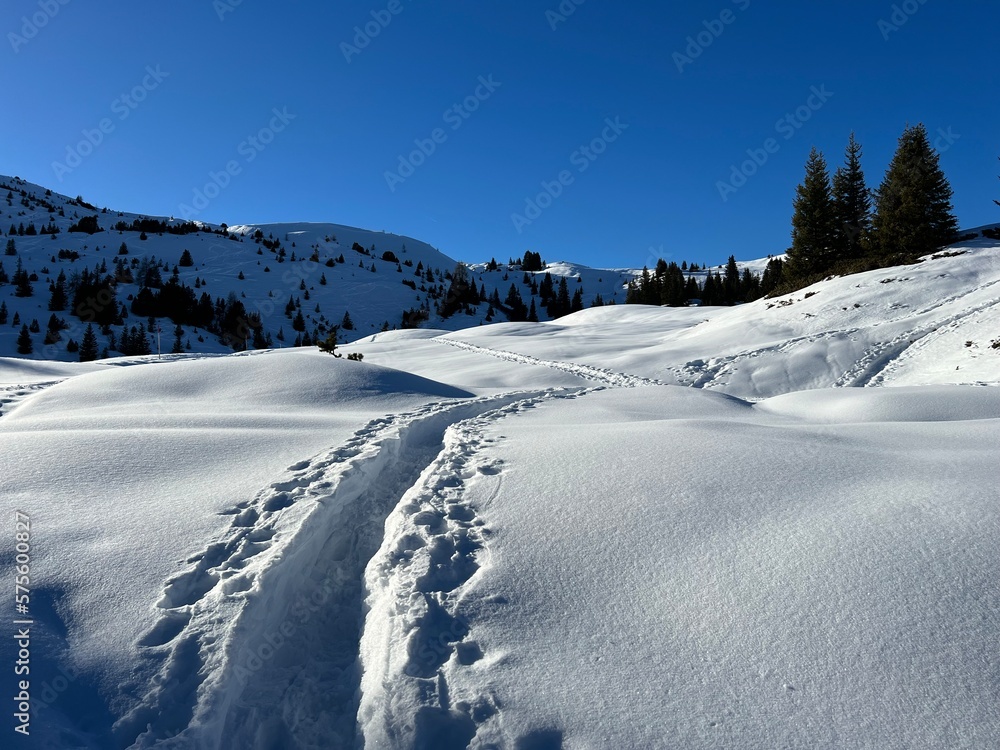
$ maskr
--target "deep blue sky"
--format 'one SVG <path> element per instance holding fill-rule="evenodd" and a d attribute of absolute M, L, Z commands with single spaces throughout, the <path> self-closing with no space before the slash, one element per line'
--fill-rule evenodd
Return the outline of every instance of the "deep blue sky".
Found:
<path fill-rule="evenodd" d="M 828 3 L 749 0 L 700 0 L 682 3 L 584 1 L 563 21 L 545 14 L 560 8 L 558 1 L 492 3 L 399 1 L 390 23 L 348 62 L 342 47 L 390 1 L 175 0 L 169 3 L 120 3 L 48 0 L 6 0 L 0 23 L 0 86 L 7 102 L 0 120 L 0 170 L 125 211 L 181 215 L 195 194 L 232 160 L 239 171 L 197 217 L 211 222 L 331 221 L 412 235 L 470 262 L 536 250 L 547 260 L 570 259 L 594 265 L 641 266 L 663 256 L 712 263 L 782 252 L 788 245 L 791 202 L 810 147 L 816 144 L 836 166 L 852 129 L 864 145 L 868 183 L 877 187 L 904 125 L 923 121 L 932 133 L 951 131 L 941 160 L 954 188 L 956 210 L 964 227 L 999 221 L 1000 133 L 996 51 L 1000 12 L 995 0 L 900 2 L 915 12 L 893 31 L 893 3 L 850 0 Z M 572 181 L 542 214 L 519 232 L 511 216 L 565 170 Z M 771 137 L 779 147 L 739 190 L 722 199 L 718 183 Z M 436 152 L 391 191 L 385 176 L 438 127 Z M 732 22 L 681 72 L 674 56 L 726 10 Z M 833 93 L 799 128 L 776 128 L 777 121 L 808 103 L 812 87 Z M 295 117 L 260 151 L 245 139 L 271 124 L 275 107 Z M 103 143 L 74 167 L 66 152 L 105 120 Z M 616 120 L 627 127 L 592 163 L 576 149 L 612 132 L 604 123 Z M 457 130 L 447 109 L 477 92 L 487 97 Z M 142 102 L 127 103 L 118 97 L 145 83 L 151 89 Z M 23 34 L 25 15 L 47 21 L 30 40 Z M 481 76 L 501 84 L 491 94 L 477 82 Z M 170 75 L 158 82 L 146 72 L 147 65 Z"/>

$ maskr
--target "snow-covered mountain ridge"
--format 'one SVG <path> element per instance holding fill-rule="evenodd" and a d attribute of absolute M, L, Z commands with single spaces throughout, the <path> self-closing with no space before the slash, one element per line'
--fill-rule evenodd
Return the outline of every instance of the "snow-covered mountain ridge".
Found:
<path fill-rule="evenodd" d="M 97 297 L 98 305 L 131 306 L 142 285 L 135 276 L 155 259 L 160 283 L 166 282 L 176 267 L 180 284 L 193 288 L 196 298 L 206 293 L 213 302 L 235 293 L 247 316 L 259 316 L 261 332 L 277 348 L 291 346 L 298 335 L 324 336 L 332 326 L 343 326 L 347 314 L 353 327 L 341 329 L 341 341 L 386 328 L 432 324 L 435 328 L 457 329 L 507 318 L 484 301 L 443 318 L 435 313 L 446 296 L 457 261 L 415 238 L 333 224 L 301 223 L 220 226 L 107 210 L 12 177 L 0 176 L 0 246 L 13 241 L 13 255 L 0 255 L 5 275 L 13 277 L 18 260 L 33 280 L 31 297 L 18 297 L 12 284 L 0 284 L 0 299 L 8 309 L 7 323 L 0 325 L 0 356 L 18 356 L 16 340 L 21 326 L 34 323 L 32 358 L 71 361 L 79 357 L 65 349 L 70 340 L 81 343 L 86 321 L 73 315 L 73 300 L 56 313 L 67 325 L 55 342 L 44 341 L 50 316 L 50 286 L 63 272 L 68 280 L 86 268 L 118 277 L 113 304 Z M 563 275 L 571 284 L 569 294 L 581 289 L 583 305 L 589 305 L 599 294 L 606 302 L 625 300 L 625 284 L 635 275 L 627 269 L 601 270 L 561 262 L 548 270 L 557 281 Z M 514 283 L 527 301 L 531 297 L 520 270 L 506 268 L 506 257 L 498 270 L 488 271 L 482 263 L 473 275 L 477 290 L 504 300 Z M 234 350 L 213 334 L 195 325 L 183 325 L 182 351 L 197 353 L 224 353 Z M 113 343 L 109 334 L 146 321 L 135 315 L 98 333 L 99 350 Z M 83 218 L 96 216 L 99 233 L 68 231 Z M 173 324 L 163 318 L 162 351 L 170 351 L 175 338 Z M 134 275 L 124 279 L 115 267 L 125 262 Z M 149 221 L 161 223 L 155 229 L 140 230 Z M 536 312 L 541 321 L 549 317 L 541 305 Z M 229 344 L 244 346 L 242 335 Z M 181 262 L 186 250 L 193 265 Z M 294 319 L 297 312 L 303 314 L 300 327 Z M 54 226 L 59 234 L 45 233 Z M 297 309 L 287 310 L 291 299 Z"/>

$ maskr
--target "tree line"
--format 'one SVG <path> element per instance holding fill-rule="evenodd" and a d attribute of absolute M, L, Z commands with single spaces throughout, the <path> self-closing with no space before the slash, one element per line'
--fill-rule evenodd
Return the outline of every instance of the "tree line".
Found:
<path fill-rule="evenodd" d="M 952 205 L 952 189 L 940 165 L 940 156 L 932 146 L 925 126 L 920 124 L 905 129 L 899 140 L 896 152 L 878 189 L 873 191 L 867 187 L 861 163 L 862 148 L 852 133 L 847 147 L 844 164 L 831 177 L 823 154 L 813 147 L 806 164 L 804 181 L 797 187 L 793 208 L 792 244 L 788 251 L 783 292 L 802 287 L 831 274 L 843 275 L 875 268 L 914 262 L 919 258 L 958 240 L 958 224 Z"/>

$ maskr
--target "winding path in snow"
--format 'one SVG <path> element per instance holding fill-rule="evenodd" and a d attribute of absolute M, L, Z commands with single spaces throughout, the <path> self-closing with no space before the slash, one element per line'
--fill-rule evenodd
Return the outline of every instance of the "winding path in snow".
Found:
<path fill-rule="evenodd" d="M 0 387 L 0 418 L 8 414 L 25 400 L 45 389 L 62 382 L 62 380 L 56 380 L 26 385 L 17 385 Z"/>
<path fill-rule="evenodd" d="M 470 424 L 488 424 L 552 398 L 576 397 L 582 389 L 505 394 L 463 401 L 435 403 L 409 413 L 392 415 L 370 422 L 343 445 L 289 468 L 287 476 L 231 510 L 231 525 L 217 541 L 188 560 L 189 567 L 168 581 L 157 605 L 161 615 L 138 644 L 141 652 L 155 663 L 157 675 L 139 703 L 115 725 L 115 734 L 122 746 L 172 748 L 355 747 L 361 676 L 359 648 L 364 615 L 365 569 L 385 542 L 385 521 L 397 508 L 414 506 L 440 488 L 459 486 L 477 445 Z M 434 565 L 455 568 L 414 589 L 413 596 L 425 596 L 427 586 L 441 593 L 447 580 L 458 586 L 467 576 L 479 537 L 474 513 L 455 507 L 432 521 L 431 510 L 404 513 L 425 535 L 404 540 L 398 563 L 423 549 L 433 550 Z M 437 643 L 444 620 L 436 616 L 414 626 L 419 637 Z M 462 555 L 444 554 L 462 547 Z"/>
<path fill-rule="evenodd" d="M 438 337 L 433 341 L 467 351 L 486 355 L 507 361 L 522 364 L 543 366 L 558 370 L 611 387 L 635 387 L 665 385 L 662 381 L 574 363 L 540 359 L 527 355 L 479 346 L 453 339 Z"/>
<path fill-rule="evenodd" d="M 469 629 L 453 617 L 449 596 L 472 576 L 489 533 L 463 499 L 466 482 L 500 473 L 500 467 L 479 465 L 476 457 L 486 426 L 555 398 L 575 398 L 594 389 L 579 388 L 510 393 L 467 400 L 433 403 L 409 413 L 391 415 L 370 422 L 343 445 L 291 467 L 284 478 L 232 508 L 230 526 L 215 542 L 187 561 L 189 567 L 166 582 L 157 607 L 161 614 L 137 645 L 154 666 L 157 675 L 139 702 L 114 727 L 122 746 L 172 748 L 356 747 L 360 727 L 374 744 L 407 726 L 414 742 L 443 737 L 472 739 L 476 724 L 491 712 L 489 700 L 457 712 L 448 704 L 439 669 L 453 654 L 470 663 L 476 660 L 476 644 L 463 643 Z M 598 388 L 662 385 L 659 381 L 572 363 L 545 360 L 447 339 L 436 339 L 452 347 L 523 364 L 551 367 L 598 383 Z M 420 717 L 392 715 L 395 698 L 415 691 L 422 695 Z M 365 597 L 371 593 L 390 610 L 379 611 L 374 627 L 364 628 Z M 386 660 L 361 665 L 362 637 L 386 654 Z"/>
<path fill-rule="evenodd" d="M 905 362 L 919 355 L 921 351 L 939 337 L 953 331 L 969 320 L 994 309 L 1000 304 L 1000 296 L 969 307 L 931 325 L 906 334 L 885 345 L 885 349 L 863 370 L 861 375 L 848 385 L 872 387 L 884 385 Z M 938 304 L 921 310 L 917 314 L 922 314 L 959 300 L 968 295 L 956 295 Z M 997 285 L 1000 281 L 994 281 L 977 288 L 976 292 Z"/>

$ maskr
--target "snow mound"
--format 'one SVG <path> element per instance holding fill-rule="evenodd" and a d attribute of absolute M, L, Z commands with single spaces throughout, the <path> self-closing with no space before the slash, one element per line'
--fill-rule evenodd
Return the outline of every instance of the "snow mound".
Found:
<path fill-rule="evenodd" d="M 921 422 L 962 422 L 966 421 L 1000 419 L 1000 389 L 993 388 L 971 389 L 966 386 L 897 387 L 889 389 L 846 389 L 798 392 L 770 398 L 755 405 L 758 410 L 771 414 L 838 424 L 862 423 Z"/>
<path fill-rule="evenodd" d="M 147 416 L 158 412 L 175 416 L 210 412 L 216 416 L 223 413 L 244 414 L 307 412 L 347 401 L 372 400 L 402 396 L 461 398 L 471 396 L 468 392 L 412 374 L 363 363 L 349 362 L 309 348 L 212 358 L 204 358 L 109 369 L 76 378 L 48 389 L 9 417 L 14 425 L 55 421 L 62 423 L 78 415 L 91 419 L 97 414 Z"/>

